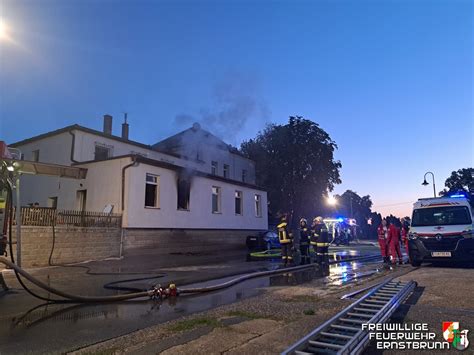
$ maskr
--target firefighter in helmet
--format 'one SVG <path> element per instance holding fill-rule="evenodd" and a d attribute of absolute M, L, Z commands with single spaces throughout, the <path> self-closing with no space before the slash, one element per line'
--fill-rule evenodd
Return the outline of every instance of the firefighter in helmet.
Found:
<path fill-rule="evenodd" d="M 321 268 L 322 271 L 326 273 L 329 266 L 329 258 L 328 254 L 329 240 L 328 230 L 324 222 L 322 217 L 317 217 L 313 219 L 312 229 L 311 244 L 315 250 L 316 255 L 316 259 Z"/>
<path fill-rule="evenodd" d="M 289 231 L 288 222 L 288 218 L 286 214 L 281 215 L 281 220 L 277 227 L 278 231 L 279 241 L 281 245 L 281 250 L 282 260 L 285 267 L 292 262 L 293 258 L 292 253 L 293 255 L 293 235 Z"/>
<path fill-rule="evenodd" d="M 301 264 L 310 264 L 310 254 L 309 249 L 310 235 L 310 231 L 308 227 L 307 221 L 305 218 L 301 218 L 300 221 L 300 238 L 299 243 L 301 255 Z"/>

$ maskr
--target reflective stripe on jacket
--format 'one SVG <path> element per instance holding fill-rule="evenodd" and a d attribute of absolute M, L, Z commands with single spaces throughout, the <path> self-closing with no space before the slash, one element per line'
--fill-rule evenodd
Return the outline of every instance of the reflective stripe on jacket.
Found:
<path fill-rule="evenodd" d="M 277 227 L 278 231 L 278 235 L 280 243 L 281 244 L 287 244 L 291 242 L 292 242 L 292 235 L 288 232 L 287 227 L 287 223 L 285 222 L 281 222 Z"/>

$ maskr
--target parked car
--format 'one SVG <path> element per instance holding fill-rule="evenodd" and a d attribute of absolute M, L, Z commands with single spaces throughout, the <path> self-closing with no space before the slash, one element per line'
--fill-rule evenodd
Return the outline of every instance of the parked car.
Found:
<path fill-rule="evenodd" d="M 259 232 L 257 235 L 249 236 L 247 237 L 246 242 L 247 248 L 250 250 L 265 250 L 279 248 L 281 247 L 278 237 L 277 233 L 273 231 L 268 230 L 263 232 Z"/>

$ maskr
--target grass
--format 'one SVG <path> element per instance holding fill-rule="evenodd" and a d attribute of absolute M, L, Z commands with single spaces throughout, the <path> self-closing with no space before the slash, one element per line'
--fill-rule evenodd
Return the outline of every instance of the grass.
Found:
<path fill-rule="evenodd" d="M 311 309 L 307 309 L 303 311 L 303 314 L 306 315 L 314 315 L 315 313 L 315 311 Z"/>
<path fill-rule="evenodd" d="M 196 319 L 183 320 L 169 326 L 168 330 L 176 332 L 185 331 L 193 329 L 200 326 L 205 326 L 216 327 L 220 326 L 220 324 L 218 320 L 213 318 L 194 318 Z"/>

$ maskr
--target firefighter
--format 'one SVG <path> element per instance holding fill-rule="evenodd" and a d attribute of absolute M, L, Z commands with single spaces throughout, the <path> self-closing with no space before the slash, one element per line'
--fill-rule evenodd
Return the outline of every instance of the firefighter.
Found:
<path fill-rule="evenodd" d="M 278 231 L 279 241 L 281 245 L 281 250 L 282 260 L 285 267 L 292 262 L 293 258 L 292 254 L 293 252 L 293 235 L 289 231 L 288 226 L 287 215 L 285 214 L 281 216 L 280 224 L 277 227 Z"/>
<path fill-rule="evenodd" d="M 391 262 L 393 266 L 394 264 L 395 266 L 397 257 L 398 257 L 399 264 L 402 265 L 403 264 L 403 260 L 400 248 L 400 238 L 399 240 L 400 231 L 399 229 L 392 221 L 389 226 L 388 231 L 388 240 L 387 240 L 391 256 Z"/>
<path fill-rule="evenodd" d="M 387 226 L 387 220 L 383 219 L 381 224 L 378 228 L 377 230 L 378 238 L 378 242 L 380 247 L 381 255 L 383 258 L 383 262 L 386 264 L 390 263 L 389 262 L 388 249 L 388 236 L 389 230 Z"/>
<path fill-rule="evenodd" d="M 328 230 L 324 222 L 322 217 L 317 217 L 313 219 L 312 230 L 311 243 L 315 249 L 317 261 L 320 265 L 321 269 L 323 273 L 327 273 L 329 266 L 329 258 L 328 253 L 329 241 L 329 237 Z"/>
<path fill-rule="evenodd" d="M 300 221 L 300 239 L 299 243 L 301 255 L 301 264 L 310 264 L 309 241 L 310 243 L 310 231 L 307 224 L 307 220 L 305 218 L 301 218 Z"/>

